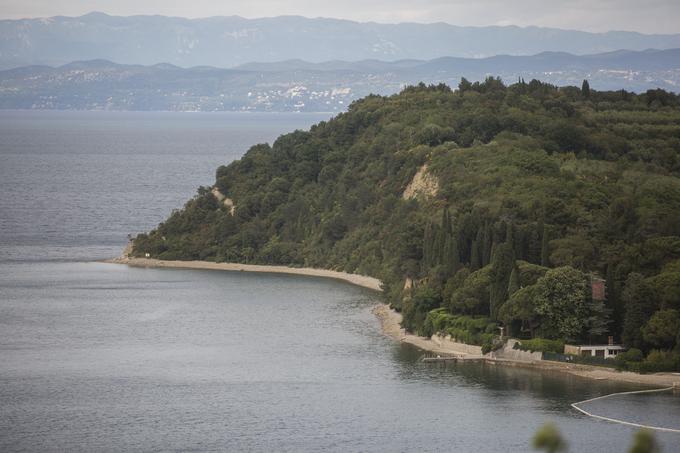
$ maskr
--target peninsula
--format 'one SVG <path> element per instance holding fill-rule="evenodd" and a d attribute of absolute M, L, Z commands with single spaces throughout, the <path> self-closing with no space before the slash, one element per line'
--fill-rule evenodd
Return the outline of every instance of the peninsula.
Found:
<path fill-rule="evenodd" d="M 351 281 L 368 276 L 361 286 L 382 287 L 385 300 L 402 317 L 401 326 L 418 337 L 440 337 L 476 347 L 485 354 L 504 348 L 499 333 L 519 339 L 528 350 L 562 354 L 565 341 L 572 344 L 623 343 L 626 350 L 617 361 L 623 370 L 640 372 L 679 371 L 678 333 L 680 321 L 680 99 L 672 93 L 654 89 L 638 95 L 624 91 L 604 92 L 592 90 L 586 80 L 580 87 L 557 87 L 534 80 L 507 86 L 498 78 L 489 78 L 481 83 L 462 80 L 458 87 L 417 85 L 390 97 L 372 95 L 351 104 L 348 112 L 304 130 L 281 136 L 272 144 L 256 144 L 239 160 L 218 169 L 214 185 L 200 188 L 197 195 L 152 231 L 134 238 L 131 263 L 165 266 L 200 267 L 313 274 Z"/>

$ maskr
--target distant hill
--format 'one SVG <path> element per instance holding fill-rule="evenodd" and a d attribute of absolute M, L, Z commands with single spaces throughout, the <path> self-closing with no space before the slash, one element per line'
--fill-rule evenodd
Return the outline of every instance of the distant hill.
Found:
<path fill-rule="evenodd" d="M 317 63 L 295 60 L 271 63 L 248 63 L 232 69 L 225 69 L 203 66 L 186 69 L 166 63 L 149 66 L 116 64 L 105 60 L 95 60 L 76 62 L 55 68 L 47 66 L 32 66 L 0 71 L 0 109 L 84 109 L 217 111 L 228 110 L 283 111 L 343 111 L 353 101 L 372 93 L 386 95 L 398 92 L 405 86 L 424 82 L 428 84 L 446 83 L 455 87 L 463 76 L 472 81 L 483 80 L 490 74 L 498 75 L 506 82 L 536 79 L 558 85 L 579 85 L 587 78 L 592 87 L 599 90 L 625 90 L 641 92 L 655 87 L 677 92 L 680 85 L 680 49 L 667 50 L 621 51 L 594 55 L 578 56 L 566 53 L 547 52 L 532 56 L 498 56 L 482 59 L 446 57 L 425 61 L 412 59 L 389 62 L 374 60 L 350 62 L 340 60 Z"/>
<path fill-rule="evenodd" d="M 203 65 L 231 67 L 253 61 L 273 62 L 294 59 L 316 62 L 331 60 L 354 61 L 368 59 L 388 60 L 392 61 L 415 58 L 428 60 L 446 56 L 477 58 L 501 54 L 531 55 L 546 51 L 559 51 L 583 55 L 625 49 L 635 50 L 680 48 L 680 35 L 648 35 L 632 32 L 593 33 L 537 27 L 461 27 L 443 23 L 423 24 L 408 23 L 396 24 L 361 23 L 344 20 L 289 16 L 269 18 L 249 19 L 235 16 L 193 19 L 159 16 L 118 17 L 96 12 L 79 17 L 59 17 L 0 21 L 0 69 L 39 64 L 57 66 L 73 61 L 102 58 L 120 63 L 149 65 L 165 62 L 184 67 Z"/>

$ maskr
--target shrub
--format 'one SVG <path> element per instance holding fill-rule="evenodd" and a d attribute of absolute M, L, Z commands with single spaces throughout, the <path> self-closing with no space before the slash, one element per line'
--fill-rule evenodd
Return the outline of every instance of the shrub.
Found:
<path fill-rule="evenodd" d="M 515 344 L 514 348 L 524 351 L 535 352 L 542 352 L 563 353 L 564 349 L 564 340 L 552 340 L 541 338 L 535 338 L 530 340 L 523 340 Z"/>
<path fill-rule="evenodd" d="M 482 345 L 486 343 L 492 344 L 495 337 L 495 332 L 497 328 L 497 324 L 486 317 L 475 317 L 459 315 L 453 315 L 443 308 L 431 310 L 423 323 L 422 334 L 426 336 L 430 336 L 437 333 L 449 335 L 458 342 L 477 345 Z"/>
<path fill-rule="evenodd" d="M 646 358 L 642 361 L 642 352 L 636 349 L 632 349 L 624 353 L 620 354 L 616 360 L 618 369 L 642 373 L 667 372 L 680 371 L 680 353 L 673 351 L 652 350 Z"/>

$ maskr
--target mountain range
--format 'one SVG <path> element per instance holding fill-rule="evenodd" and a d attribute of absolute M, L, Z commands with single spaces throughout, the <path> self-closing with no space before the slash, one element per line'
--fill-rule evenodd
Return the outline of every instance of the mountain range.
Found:
<path fill-rule="evenodd" d="M 621 51 L 593 55 L 579 56 L 566 53 L 547 52 L 531 56 L 498 56 L 481 59 L 447 57 L 430 60 L 401 60 L 393 62 L 370 60 L 351 62 L 339 60 L 317 63 L 295 60 L 272 63 L 251 63 L 228 69 L 204 66 L 184 68 L 166 63 L 148 66 L 138 65 L 123 65 L 104 60 L 80 61 L 57 67 L 30 66 L 0 71 L 0 109 L 164 110 L 179 111 L 343 111 L 353 101 L 372 93 L 384 95 L 394 94 L 407 85 L 445 83 L 455 87 L 463 76 L 472 81 L 483 80 L 489 76 L 499 76 L 508 84 L 522 78 L 526 80 L 537 79 L 557 85 L 579 85 L 587 78 L 592 88 L 599 90 L 626 90 L 639 92 L 659 87 L 675 92 L 680 84 L 680 49 L 665 50 Z"/>
<path fill-rule="evenodd" d="M 390 24 L 362 23 L 345 20 L 291 16 L 251 19 L 235 16 L 194 19 L 160 16 L 112 16 L 97 12 L 78 17 L 57 17 L 0 21 L 0 70 L 29 65 L 45 65 L 58 66 L 74 61 L 104 59 L 120 63 L 146 65 L 165 63 L 186 67 L 207 65 L 228 68 L 254 61 L 271 62 L 298 59 L 313 62 L 336 60 L 356 61 L 370 59 L 394 61 L 414 58 L 428 60 L 446 56 L 473 58 L 487 57 L 501 54 L 516 55 L 532 55 L 547 51 L 567 52 L 580 55 L 607 52 L 623 49 L 635 50 L 680 48 L 680 35 L 653 35 L 616 31 L 597 33 L 549 28 L 508 26 L 464 27 L 441 23 L 424 24 L 412 23 Z"/>

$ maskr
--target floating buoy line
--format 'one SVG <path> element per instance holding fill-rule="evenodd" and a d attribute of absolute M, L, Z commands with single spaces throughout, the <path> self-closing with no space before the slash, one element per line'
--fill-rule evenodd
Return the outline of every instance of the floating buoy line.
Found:
<path fill-rule="evenodd" d="M 672 386 L 667 388 L 647 390 L 620 392 L 610 394 L 589 399 L 575 403 L 572 403 L 571 406 L 578 411 L 590 417 L 624 425 L 666 432 L 680 433 L 680 429 L 662 427 L 640 424 L 593 414 L 579 407 L 580 405 L 594 401 L 621 395 L 648 393 L 670 391 L 679 388 L 675 386 Z"/>

